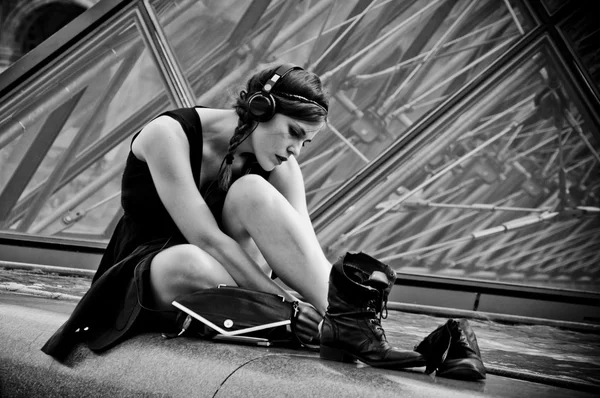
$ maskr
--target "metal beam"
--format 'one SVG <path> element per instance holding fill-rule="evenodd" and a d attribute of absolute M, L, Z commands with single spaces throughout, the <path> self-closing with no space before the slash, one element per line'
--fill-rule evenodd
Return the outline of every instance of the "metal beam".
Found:
<path fill-rule="evenodd" d="M 365 15 L 377 2 L 377 0 L 359 0 L 345 19 L 351 19 L 354 17 L 358 17 L 342 32 L 338 31 L 332 40 L 332 42 L 319 57 L 319 58 L 310 65 L 310 69 L 315 73 L 320 74 L 325 70 L 326 65 L 334 63 L 336 59 L 348 41 L 357 30 L 357 26 Z"/>
<path fill-rule="evenodd" d="M 438 53 L 445 41 L 449 40 L 455 35 L 456 31 L 464 21 L 465 16 L 470 13 L 473 8 L 477 4 L 477 0 L 470 0 L 460 11 L 459 15 L 435 43 L 432 47 L 408 75 L 404 74 L 401 78 L 393 81 L 391 85 L 394 89 L 393 93 L 388 93 L 389 97 L 381 104 L 380 114 L 384 114 L 396 103 L 401 102 L 409 98 L 431 68 L 433 66 L 432 57 Z M 436 14 L 448 7 L 448 15 L 456 3 L 454 2 L 447 2 L 438 9 L 434 15 L 431 21 L 435 24 L 432 30 L 425 33 L 430 35 L 424 43 L 428 43 L 434 36 L 434 33 L 444 25 L 441 22 L 447 18 L 447 13 Z"/>
<path fill-rule="evenodd" d="M 140 27 L 144 39 L 156 62 L 162 73 L 159 75 L 170 89 L 169 92 L 173 95 L 175 104 L 181 107 L 191 107 L 195 104 L 195 100 L 193 92 L 178 61 L 151 5 L 149 0 L 140 0 L 138 9 L 144 22 Z"/>

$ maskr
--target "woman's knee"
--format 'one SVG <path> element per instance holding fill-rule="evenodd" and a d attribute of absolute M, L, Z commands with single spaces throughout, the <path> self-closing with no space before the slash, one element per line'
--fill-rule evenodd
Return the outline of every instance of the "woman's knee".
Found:
<path fill-rule="evenodd" d="M 191 244 L 185 244 L 169 248 L 157 254 L 151 264 L 151 268 L 150 273 L 153 286 L 159 290 L 174 291 L 180 290 L 182 293 L 205 288 L 214 287 L 221 283 L 228 284 L 234 284 L 233 280 L 224 268 L 211 256 L 203 250 Z"/>
<path fill-rule="evenodd" d="M 238 178 L 230 187 L 225 202 L 225 210 L 234 211 L 239 209 L 246 211 L 250 209 L 270 208 L 272 203 L 276 198 L 279 193 L 269 182 L 259 175 L 249 174 Z"/>

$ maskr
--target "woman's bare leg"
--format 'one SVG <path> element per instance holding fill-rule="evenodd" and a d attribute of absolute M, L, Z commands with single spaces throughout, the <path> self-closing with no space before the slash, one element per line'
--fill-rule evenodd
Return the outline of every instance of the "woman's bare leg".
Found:
<path fill-rule="evenodd" d="M 247 250 L 255 243 L 270 267 L 283 282 L 299 293 L 323 315 L 327 306 L 327 286 L 331 265 L 326 258 L 310 226 L 305 223 L 300 215 L 291 205 L 274 187 L 261 177 L 256 175 L 247 175 L 239 179 L 230 187 L 223 210 L 223 222 L 226 232 Z"/>
<path fill-rule="evenodd" d="M 150 277 L 154 299 L 157 309 L 173 309 L 171 303 L 175 297 L 185 294 L 189 294 L 201 289 L 215 287 L 221 284 L 236 286 L 235 282 L 226 270 L 222 267 L 220 263 L 202 249 L 190 244 L 183 244 L 168 248 L 157 254 L 151 262 Z"/>

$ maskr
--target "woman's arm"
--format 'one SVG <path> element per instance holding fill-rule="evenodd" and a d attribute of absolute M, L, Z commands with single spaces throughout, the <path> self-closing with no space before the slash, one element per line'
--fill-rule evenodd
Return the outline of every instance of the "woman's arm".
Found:
<path fill-rule="evenodd" d="M 212 213 L 196 187 L 190 165 L 189 143 L 180 123 L 166 116 L 155 119 L 146 126 L 134 141 L 132 149 L 137 158 L 147 163 L 161 201 L 188 242 L 201 248 L 216 259 L 228 272 L 238 285 L 252 289 L 282 295 L 290 300 L 294 299 L 266 275 L 249 255 L 237 242 L 221 231 Z"/>

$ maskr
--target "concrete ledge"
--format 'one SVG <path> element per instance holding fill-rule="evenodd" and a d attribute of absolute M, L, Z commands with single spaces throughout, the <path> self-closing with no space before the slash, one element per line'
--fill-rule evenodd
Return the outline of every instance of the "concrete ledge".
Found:
<path fill-rule="evenodd" d="M 84 344 L 77 347 L 63 364 L 40 352 L 40 347 L 65 320 L 74 307 L 73 303 L 45 298 L 0 294 L 0 397 L 124 397 L 135 396 L 212 397 L 280 397 L 284 396 L 305 397 L 379 397 L 402 396 L 414 397 L 551 396 L 590 397 L 594 394 L 490 375 L 485 382 L 468 382 L 426 376 L 420 368 L 413 371 L 398 371 L 377 369 L 359 364 L 346 364 L 321 360 L 316 353 L 305 351 L 254 347 L 203 341 L 194 338 L 162 339 L 157 333 L 137 336 L 100 355 L 93 353 Z"/>

